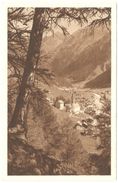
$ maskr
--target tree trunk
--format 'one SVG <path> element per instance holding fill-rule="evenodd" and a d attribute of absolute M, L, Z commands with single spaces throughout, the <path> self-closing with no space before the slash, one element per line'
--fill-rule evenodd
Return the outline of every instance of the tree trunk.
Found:
<path fill-rule="evenodd" d="M 30 40 L 27 54 L 26 63 L 24 69 L 23 77 L 22 78 L 21 85 L 19 89 L 19 93 L 17 99 L 16 98 L 16 103 L 14 111 L 10 125 L 10 127 L 12 127 L 16 126 L 19 120 L 20 114 L 21 111 L 24 104 L 24 100 L 26 92 L 28 81 L 32 72 L 33 72 L 36 65 L 39 59 L 40 53 L 40 51 L 42 39 L 44 27 L 44 9 L 42 8 L 36 8 L 35 11 L 33 20 L 33 24 L 30 36 Z"/>

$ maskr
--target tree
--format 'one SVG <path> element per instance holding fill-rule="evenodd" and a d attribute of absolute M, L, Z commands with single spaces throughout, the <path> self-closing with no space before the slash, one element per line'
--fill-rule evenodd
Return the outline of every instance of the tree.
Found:
<path fill-rule="evenodd" d="M 103 154 L 99 155 L 94 154 L 90 156 L 90 160 L 95 167 L 97 167 L 98 171 L 98 174 L 101 175 L 110 175 L 111 173 L 111 117 L 110 119 L 111 113 L 111 105 L 109 100 L 108 99 L 104 99 L 104 106 L 101 114 L 99 115 L 97 115 L 97 119 L 98 119 L 100 124 L 99 129 L 100 129 L 100 133 L 99 135 L 101 139 L 102 153 Z"/>
<path fill-rule="evenodd" d="M 63 19 L 69 23 L 73 21 L 77 21 L 81 26 L 85 23 L 89 23 L 91 18 L 91 23 L 92 27 L 97 26 L 95 25 L 105 24 L 108 28 L 109 26 L 111 14 L 110 13 L 110 8 L 35 8 L 33 20 L 33 24 L 32 29 L 30 35 L 30 39 L 27 54 L 23 73 L 20 85 L 15 107 L 12 118 L 10 126 L 14 127 L 20 120 L 21 113 L 24 106 L 24 104 L 26 109 L 28 98 L 31 92 L 31 84 L 33 83 L 33 79 L 35 75 L 38 66 L 38 62 L 40 59 L 40 52 L 43 35 L 44 31 L 52 31 L 55 26 L 59 27 L 63 31 L 64 35 L 68 34 L 68 33 L 67 29 L 63 26 L 61 25 L 60 21 Z M 14 12 L 18 11 L 17 18 L 22 18 L 21 13 L 25 9 L 21 8 L 16 9 L 10 12 L 9 16 L 13 17 Z M 15 35 L 10 32 L 9 33 L 13 39 L 13 37 Z M 21 36 L 22 32 L 17 32 L 17 35 Z M 30 17 L 32 20 L 32 15 Z M 39 69 L 39 73 L 41 72 Z M 18 40 L 21 41 L 21 39 Z"/>
<path fill-rule="evenodd" d="M 27 52 L 29 39 L 30 29 L 28 25 L 31 20 L 33 17 L 33 11 L 32 9 L 26 13 L 26 9 L 24 8 L 9 8 L 8 11 L 8 100 L 9 104 L 8 102 L 9 111 L 8 109 L 9 115 L 9 119 L 8 117 L 9 125 L 11 120 L 11 119 L 15 105 L 16 99 L 17 98 L 20 86 L 24 68 Z"/>
<path fill-rule="evenodd" d="M 44 26 L 43 23 L 43 19 L 44 9 L 36 9 L 35 12 L 33 21 L 33 25 L 31 33 L 30 38 L 29 46 L 26 61 L 24 71 L 20 88 L 19 94 L 17 98 L 16 104 L 14 112 L 12 119 L 12 121 L 11 125 L 14 126 L 17 124 L 19 116 L 20 113 L 24 103 L 24 99 L 26 92 L 26 90 L 29 91 L 28 88 L 28 79 L 31 80 L 30 76 L 32 77 L 31 73 L 32 74 L 36 66 L 39 59 L 40 53 L 40 49 L 39 49 L 41 45 L 42 38 Z"/>

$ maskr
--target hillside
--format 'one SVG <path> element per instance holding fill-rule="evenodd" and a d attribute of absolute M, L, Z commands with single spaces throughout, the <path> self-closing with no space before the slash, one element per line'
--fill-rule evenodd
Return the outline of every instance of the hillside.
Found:
<path fill-rule="evenodd" d="M 57 52 L 53 60 L 52 68 L 55 72 L 56 75 L 59 80 L 61 80 L 61 78 L 65 78 L 70 80 L 70 83 L 78 83 L 84 81 L 85 83 L 93 80 L 100 75 L 101 75 L 101 79 L 102 81 L 102 76 L 101 74 L 107 70 L 110 66 L 111 49 L 110 46 L 110 35 L 108 31 L 104 28 L 102 31 L 102 27 L 98 28 L 93 32 L 89 31 L 89 29 L 80 30 L 74 33 L 71 37 L 66 40 Z M 110 83 L 110 80 L 107 82 Z M 105 86 L 100 86 L 103 87 Z"/>
<path fill-rule="evenodd" d="M 104 72 L 100 75 L 98 76 L 94 79 L 85 84 L 85 87 L 94 88 L 102 88 L 100 87 L 104 88 L 111 87 L 110 83 L 111 81 L 111 70 L 110 69 Z"/>
<path fill-rule="evenodd" d="M 54 35 L 48 36 L 46 36 L 43 38 L 42 47 L 41 49 L 43 53 L 48 54 L 49 53 L 53 53 L 58 46 L 62 43 L 64 39 L 64 35 L 59 32 L 55 32 L 57 33 L 54 33 Z"/>
<path fill-rule="evenodd" d="M 61 75 L 65 77 L 65 76 L 70 77 L 73 79 L 73 82 L 78 82 L 91 80 L 98 76 L 100 74 L 106 71 L 109 66 L 110 62 L 110 49 L 109 44 L 110 46 L 110 41 L 108 36 L 105 36 L 98 41 L 87 47 L 79 54 L 75 57 L 74 61 L 67 66 L 64 70 L 61 70 Z"/>
<path fill-rule="evenodd" d="M 83 81 L 86 87 L 92 87 L 88 85 L 94 80 L 93 84 L 94 82 L 95 84 L 96 79 L 94 79 L 106 71 L 110 68 L 111 52 L 111 47 L 110 34 L 106 28 L 100 27 L 95 28 L 93 32 L 90 27 L 86 27 L 88 28 L 81 29 L 77 31 L 71 35 L 64 38 L 59 32 L 59 36 L 57 32 L 54 38 L 50 37 L 45 41 L 44 42 L 43 48 L 50 56 L 47 61 L 48 63 L 48 67 L 53 71 L 54 71 L 56 78 L 56 82 L 62 85 L 66 85 L 67 86 L 76 83 L 79 85 Z M 106 81 L 110 87 L 110 80 L 108 76 L 108 81 Z M 101 87 L 106 87 L 106 83 L 105 86 L 101 85 Z M 107 79 L 107 73 L 109 72 L 105 73 Z M 94 85 L 97 87 L 97 84 Z M 50 45 L 48 46 L 45 45 Z M 87 85 L 85 84 L 88 83 Z"/>

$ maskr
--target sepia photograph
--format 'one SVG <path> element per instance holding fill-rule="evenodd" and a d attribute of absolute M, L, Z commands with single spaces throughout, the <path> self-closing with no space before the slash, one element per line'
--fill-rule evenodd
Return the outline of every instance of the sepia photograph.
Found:
<path fill-rule="evenodd" d="M 8 140 L 7 163 L 7 174 L 10 175 L 61 175 L 100 175 L 111 175 L 111 92 L 111 34 L 112 30 L 111 7 L 55 7 L 7 7 L 8 61 L 7 69 L 8 79 L 8 125 L 7 136 Z"/>

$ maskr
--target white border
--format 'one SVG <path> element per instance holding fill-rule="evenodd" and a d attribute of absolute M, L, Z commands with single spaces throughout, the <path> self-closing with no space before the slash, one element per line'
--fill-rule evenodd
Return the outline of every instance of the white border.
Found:
<path fill-rule="evenodd" d="M 4 5 L 4 7 L 107 7 L 114 6 L 112 5 L 116 2 L 113 0 L 55 0 L 57 1 L 51 0 L 16 0 L 18 1 L 12 0 L 1 0 L 1 4 Z M 3 4 L 2 3 L 3 1 Z"/>
<path fill-rule="evenodd" d="M 95 181 L 107 181 L 116 180 L 116 126 L 116 5 L 115 1 L 111 0 L 56 0 L 58 1 L 50 0 L 1 0 L 1 8 L 0 13 L 1 21 L 1 25 L 0 32 L 1 30 L 0 39 L 0 49 L 1 53 L 0 70 L 1 68 L 0 77 L 0 87 L 1 85 L 0 92 L 1 92 L 0 97 L 0 118 L 1 116 L 0 127 L 0 179 L 2 180 L 19 181 L 17 180 L 27 181 L 25 180 L 31 181 L 35 181 L 37 180 L 49 182 L 62 181 Z M 7 114 L 7 61 L 7 7 L 112 7 L 112 89 L 111 87 L 112 93 L 112 99 L 111 103 L 112 107 L 112 161 L 112 175 L 110 176 L 7 176 Z"/>

